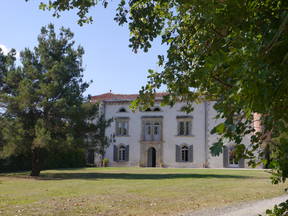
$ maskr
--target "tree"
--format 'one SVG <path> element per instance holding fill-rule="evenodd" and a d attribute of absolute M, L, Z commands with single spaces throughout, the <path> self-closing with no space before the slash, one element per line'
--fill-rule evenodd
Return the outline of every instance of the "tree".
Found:
<path fill-rule="evenodd" d="M 26 154 L 27 155 L 31 154 L 32 160 L 32 167 L 31 176 L 39 176 L 41 169 L 41 164 L 46 156 L 42 153 L 45 150 L 61 148 L 65 146 L 85 146 L 85 139 L 88 132 L 96 126 L 90 123 L 96 116 L 98 107 L 90 103 L 83 95 L 89 84 L 83 81 L 82 55 L 84 54 L 83 48 L 79 46 L 74 48 L 73 34 L 69 29 L 61 28 L 57 37 L 53 24 L 43 27 L 38 38 L 38 45 L 32 50 L 26 49 L 20 53 L 21 59 L 21 65 L 15 66 L 15 52 L 13 49 L 6 57 L 0 49 L 0 114 L 1 124 L 5 126 L 0 128 L 0 132 L 3 136 L 1 141 L 0 152 L 2 157 L 8 157 L 12 155 Z"/>
<path fill-rule="evenodd" d="M 105 120 L 105 116 L 103 113 L 99 118 L 97 122 L 98 129 L 96 131 L 98 132 L 94 134 L 93 139 L 95 140 L 94 143 L 98 143 L 96 145 L 96 152 L 101 155 L 102 159 L 104 158 L 106 151 L 110 144 L 110 142 L 108 138 L 105 134 L 106 128 L 109 127 L 113 119 Z"/>
<path fill-rule="evenodd" d="M 259 148 L 266 137 L 267 131 L 272 132 L 271 138 L 277 137 L 283 132 L 287 132 L 288 112 L 286 111 L 288 102 L 287 91 L 288 39 L 287 35 L 288 27 L 288 2 L 284 0 L 238 0 L 234 1 L 216 0 L 203 1 L 199 0 L 132 0 L 128 1 L 120 0 L 115 19 L 120 25 L 128 23 L 131 34 L 130 45 L 134 53 L 141 49 L 148 51 L 154 39 L 158 37 L 162 37 L 162 43 L 168 45 L 167 56 L 159 56 L 159 65 L 164 69 L 160 72 L 149 70 L 150 81 L 140 92 L 142 96 L 136 101 L 136 105 L 154 103 L 145 96 L 152 96 L 159 87 L 164 84 L 170 94 L 165 98 L 165 102 L 172 105 L 179 99 L 185 101 L 190 105 L 192 101 L 211 100 L 217 101 L 214 107 L 218 113 L 218 117 L 226 120 L 213 130 L 222 136 L 220 140 L 211 150 L 218 155 L 222 150 L 224 139 L 232 140 L 238 144 L 238 153 L 251 159 L 255 159 L 254 151 Z M 59 16 L 61 12 L 70 9 L 78 9 L 79 24 L 92 22 L 92 18 L 89 14 L 89 9 L 101 3 L 106 7 L 109 1 L 105 0 L 99 1 L 95 0 L 87 1 L 74 0 L 65 1 L 54 0 L 47 3 L 40 3 L 40 9 L 54 10 L 54 15 Z M 253 113 L 261 113 L 261 121 L 265 129 L 257 132 L 250 126 L 254 122 Z M 251 139 L 253 146 L 248 150 L 241 142 L 244 135 L 254 133 Z M 261 151 L 260 157 L 264 156 L 265 152 Z M 283 173 L 283 181 L 288 176 Z M 191 111 L 191 106 L 186 108 Z"/>
<path fill-rule="evenodd" d="M 93 151 L 93 155 L 94 153 L 94 151 L 101 156 L 101 157 L 102 163 L 105 156 L 106 151 L 109 146 L 111 142 L 109 138 L 105 135 L 106 128 L 110 126 L 113 120 L 112 118 L 107 120 L 105 119 L 105 115 L 103 114 L 101 114 L 96 118 L 94 123 L 95 127 L 92 131 L 91 129 L 90 132 L 88 136 L 88 149 L 94 150 Z"/>

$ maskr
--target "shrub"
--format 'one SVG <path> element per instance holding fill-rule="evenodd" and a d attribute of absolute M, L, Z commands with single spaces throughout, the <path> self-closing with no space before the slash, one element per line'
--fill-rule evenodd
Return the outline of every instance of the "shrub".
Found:
<path fill-rule="evenodd" d="M 104 158 L 102 161 L 102 166 L 107 167 L 109 164 L 109 159 L 108 158 Z"/>
<path fill-rule="evenodd" d="M 67 168 L 71 168 L 84 167 L 86 162 L 85 157 L 85 150 L 81 148 L 69 148 L 67 149 L 44 151 L 40 154 L 45 154 L 45 158 L 47 158 L 43 161 L 42 168 L 42 169 L 46 169 Z M 7 172 L 22 171 L 31 170 L 31 156 L 27 155 L 26 156 L 22 155 L 17 155 L 19 156 L 15 156 L 4 159 L 0 159 L 0 172 Z"/>

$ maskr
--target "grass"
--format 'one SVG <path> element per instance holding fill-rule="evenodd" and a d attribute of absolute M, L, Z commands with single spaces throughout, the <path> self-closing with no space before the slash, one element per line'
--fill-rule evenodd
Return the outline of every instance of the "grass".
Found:
<path fill-rule="evenodd" d="M 269 178 L 269 174 L 261 170 L 231 170 L 223 169 L 219 170 L 207 169 L 172 169 L 150 168 L 86 168 L 84 169 L 74 169 L 52 170 L 43 171 L 40 178 L 30 178 L 27 173 L 12 173 L 0 175 L 0 215 L 23 215 L 27 216 L 34 215 L 56 216 L 65 215 L 69 216 L 84 215 L 141 215 L 145 216 L 160 215 L 174 215 L 181 212 L 191 211 L 209 207 L 217 207 L 238 202 L 262 199 L 280 195 L 284 193 L 284 189 L 286 185 L 272 185 Z"/>

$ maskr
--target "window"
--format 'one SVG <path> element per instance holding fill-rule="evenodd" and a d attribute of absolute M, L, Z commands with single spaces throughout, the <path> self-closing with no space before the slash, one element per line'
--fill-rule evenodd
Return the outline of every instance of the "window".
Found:
<path fill-rule="evenodd" d="M 191 119 L 180 119 L 182 120 L 178 120 L 178 135 L 181 136 L 187 136 L 191 135 L 191 127 L 192 123 Z"/>
<path fill-rule="evenodd" d="M 160 112 L 162 110 L 158 107 L 155 107 L 153 111 L 156 112 Z"/>
<path fill-rule="evenodd" d="M 119 149 L 119 157 L 118 155 L 119 161 L 125 161 L 125 152 L 126 148 L 124 146 L 120 146 Z"/>
<path fill-rule="evenodd" d="M 125 108 L 123 107 L 121 108 L 120 108 L 118 112 L 127 112 Z"/>
<path fill-rule="evenodd" d="M 238 159 L 236 157 L 235 147 L 234 146 L 230 146 L 228 149 L 228 156 L 229 162 L 229 166 L 233 167 L 235 167 L 233 166 L 238 167 L 238 163 L 239 163 Z"/>
<path fill-rule="evenodd" d="M 145 112 L 151 112 L 152 111 L 151 108 L 147 108 L 146 110 L 145 108 Z"/>
<path fill-rule="evenodd" d="M 129 145 L 120 144 L 118 147 L 118 145 L 114 145 L 113 160 L 116 162 L 120 162 L 129 161 Z"/>
<path fill-rule="evenodd" d="M 185 162 L 188 162 L 188 147 L 186 146 L 182 146 L 181 151 L 181 160 Z"/>
<path fill-rule="evenodd" d="M 94 161 L 94 157 L 95 155 L 94 150 L 90 149 L 89 151 L 88 149 L 87 162 L 90 164 L 94 164 L 95 162 Z"/>
<path fill-rule="evenodd" d="M 160 107 L 153 107 L 155 108 L 151 107 L 149 107 L 143 111 L 148 112 L 160 112 L 161 111 Z"/>
<path fill-rule="evenodd" d="M 229 146 L 224 146 L 223 149 L 223 167 L 236 168 L 244 168 L 245 166 L 245 162 L 244 158 L 239 158 L 237 157 L 236 152 L 235 145 L 233 144 L 227 145 Z"/>
<path fill-rule="evenodd" d="M 161 139 L 161 124 L 159 120 L 152 120 L 150 121 L 144 121 L 144 125 L 143 138 L 144 141 L 160 141 Z"/>
<path fill-rule="evenodd" d="M 116 136 L 128 136 L 128 119 L 124 118 L 126 119 L 116 119 Z"/>
<path fill-rule="evenodd" d="M 183 145 L 176 145 L 176 162 L 193 162 L 193 145 L 181 144 Z"/>

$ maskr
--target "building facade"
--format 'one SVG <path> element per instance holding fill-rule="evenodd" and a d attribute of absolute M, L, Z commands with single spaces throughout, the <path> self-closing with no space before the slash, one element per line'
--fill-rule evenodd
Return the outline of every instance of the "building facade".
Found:
<path fill-rule="evenodd" d="M 157 94 L 155 105 L 144 111 L 139 110 L 132 112 L 129 107 L 132 100 L 136 99 L 137 95 L 125 95 L 108 93 L 92 97 L 92 102 L 100 102 L 100 112 L 105 114 L 105 119 L 113 119 L 112 124 L 106 130 L 106 135 L 109 139 L 110 144 L 106 152 L 105 157 L 109 159 L 109 166 L 129 166 L 152 167 L 164 167 L 199 168 L 208 167 L 206 168 L 241 167 L 245 167 L 244 160 L 236 161 L 233 150 L 233 144 L 227 144 L 222 154 L 216 157 L 212 157 L 209 149 L 213 143 L 217 140 L 217 136 L 209 134 L 213 127 L 219 123 L 215 118 L 216 112 L 213 108 L 213 102 L 204 102 L 200 104 L 195 104 L 193 112 L 188 114 L 182 110 L 186 103 L 176 103 L 173 107 L 167 106 L 160 106 L 161 99 L 163 94 Z M 94 151 L 90 151 L 90 160 L 95 164 L 97 163 Z"/>

